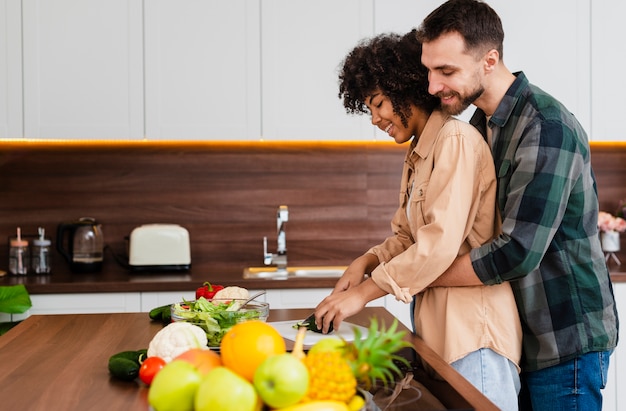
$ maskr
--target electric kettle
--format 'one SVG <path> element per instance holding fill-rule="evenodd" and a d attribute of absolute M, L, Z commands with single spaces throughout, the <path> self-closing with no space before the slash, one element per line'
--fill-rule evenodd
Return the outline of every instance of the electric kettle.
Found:
<path fill-rule="evenodd" d="M 57 231 L 57 239 L 56 246 L 58 251 L 63 255 L 70 265 L 71 270 L 78 273 L 97 272 L 102 269 L 104 242 L 101 225 L 93 218 L 87 217 L 83 217 L 76 222 L 59 224 Z"/>

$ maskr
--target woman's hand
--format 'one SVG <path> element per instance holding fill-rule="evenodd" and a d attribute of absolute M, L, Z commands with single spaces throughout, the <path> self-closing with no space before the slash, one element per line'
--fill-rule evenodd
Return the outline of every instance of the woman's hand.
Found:
<path fill-rule="evenodd" d="M 345 290 L 335 291 L 323 300 L 317 307 L 315 311 L 315 319 L 317 326 L 321 329 L 323 333 L 327 333 L 332 322 L 334 329 L 338 329 L 342 321 L 351 316 L 356 314 L 362 310 L 368 302 L 387 294 L 380 288 L 371 279 L 367 279 L 358 285 Z"/>
<path fill-rule="evenodd" d="M 378 258 L 372 254 L 364 254 L 353 261 L 348 267 L 342 276 L 337 282 L 332 292 L 333 294 L 339 292 L 348 290 L 362 283 L 365 278 L 365 274 L 369 274 L 379 263 Z"/>

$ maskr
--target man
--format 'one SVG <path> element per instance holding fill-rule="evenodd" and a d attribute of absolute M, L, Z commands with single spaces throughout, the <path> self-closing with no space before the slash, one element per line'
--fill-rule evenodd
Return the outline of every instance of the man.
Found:
<path fill-rule="evenodd" d="M 521 409 L 545 410 L 600 410 L 602 403 L 601 389 L 605 387 L 609 356 L 618 341 L 618 321 L 612 287 L 597 233 L 598 200 L 586 133 L 572 114 L 558 101 L 530 83 L 523 73 L 511 73 L 502 60 L 504 35 L 500 18 L 490 6 L 477 0 L 449 0 L 426 17 L 418 31 L 418 39 L 423 43 L 422 62 L 429 70 L 429 92 L 439 97 L 444 111 L 454 116 L 473 104 L 478 108 L 471 121 L 486 137 L 492 148 L 498 179 L 497 205 L 503 221 L 502 233 L 492 241 L 456 259 L 452 266 L 430 286 L 491 285 L 509 281 L 513 289 L 524 332 L 523 340 Z"/>

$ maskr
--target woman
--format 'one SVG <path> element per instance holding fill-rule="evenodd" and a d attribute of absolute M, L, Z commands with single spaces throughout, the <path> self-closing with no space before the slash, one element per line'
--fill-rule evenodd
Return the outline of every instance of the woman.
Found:
<path fill-rule="evenodd" d="M 428 94 L 428 71 L 420 64 L 421 48 L 414 31 L 404 36 L 385 34 L 361 43 L 347 55 L 340 73 L 340 96 L 348 113 L 371 113 L 372 124 L 384 131 L 399 144 L 410 142 L 404 165 L 400 195 L 400 205 L 391 222 L 393 235 L 352 262 L 337 283 L 332 293 L 317 306 L 315 314 L 317 324 L 327 331 L 331 323 L 336 327 L 346 318 L 360 311 L 367 303 L 388 293 L 407 303 L 414 301 L 413 319 L 415 332 L 434 350 L 503 410 L 517 410 L 517 397 L 519 390 L 519 364 L 521 349 L 521 327 L 510 285 L 445 288 L 427 288 L 460 255 L 492 239 L 499 227 L 495 209 L 496 177 L 489 147 L 477 130 L 439 110 L 439 99 Z"/>

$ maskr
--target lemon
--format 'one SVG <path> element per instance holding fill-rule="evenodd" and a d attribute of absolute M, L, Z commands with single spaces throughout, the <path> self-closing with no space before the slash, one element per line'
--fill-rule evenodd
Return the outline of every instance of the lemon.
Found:
<path fill-rule="evenodd" d="M 358 411 L 364 408 L 366 404 L 364 398 L 359 395 L 355 395 L 348 403 L 348 409 L 351 411 Z"/>

